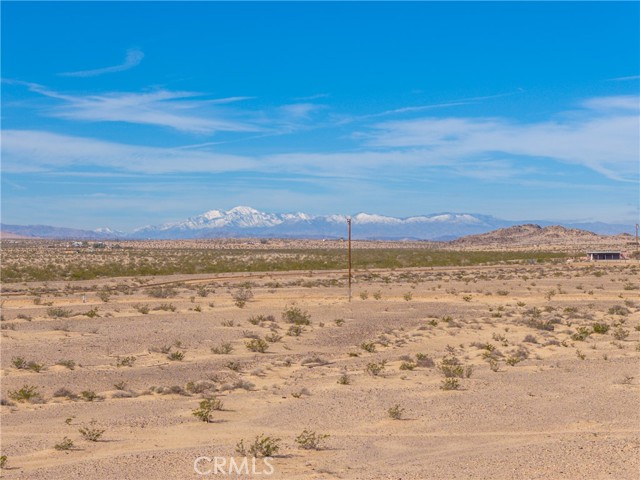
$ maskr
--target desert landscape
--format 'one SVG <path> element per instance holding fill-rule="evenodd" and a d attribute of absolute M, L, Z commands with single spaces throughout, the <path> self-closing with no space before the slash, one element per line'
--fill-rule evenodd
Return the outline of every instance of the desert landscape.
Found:
<path fill-rule="evenodd" d="M 63 241 L 3 239 L 2 350 L 2 475 L 6 478 L 43 479 L 90 478 L 110 479 L 219 477 L 304 479 L 637 478 L 640 467 L 640 378 L 637 365 L 640 351 L 639 261 L 584 262 L 585 248 L 633 248 L 626 238 L 563 234 L 545 246 L 532 228 L 527 236 L 519 230 L 463 239 L 445 246 L 424 242 L 354 242 L 352 296 L 349 300 L 345 242 L 242 239 L 89 244 L 79 247 Z M 119 276 L 115 264 L 134 274 Z"/>

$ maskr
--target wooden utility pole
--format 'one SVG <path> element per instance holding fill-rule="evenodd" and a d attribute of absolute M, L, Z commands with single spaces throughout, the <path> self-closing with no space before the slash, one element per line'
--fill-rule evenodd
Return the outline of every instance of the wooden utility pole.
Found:
<path fill-rule="evenodd" d="M 351 302 L 352 294 L 352 270 L 351 247 L 351 230 L 352 220 L 349 216 L 347 219 L 348 229 L 348 301 Z"/>

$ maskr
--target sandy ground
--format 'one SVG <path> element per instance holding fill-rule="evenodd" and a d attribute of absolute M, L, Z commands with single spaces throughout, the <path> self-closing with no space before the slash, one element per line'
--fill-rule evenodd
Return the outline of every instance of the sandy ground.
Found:
<path fill-rule="evenodd" d="M 640 263 L 511 266 L 357 273 L 349 303 L 344 273 L 174 277 L 10 285 L 15 295 L 3 297 L 2 345 L 2 454 L 8 456 L 2 477 L 28 479 L 168 479 L 209 478 L 355 479 L 637 479 L 640 475 L 640 283 Z M 279 452 L 270 460 L 274 473 L 268 476 L 263 458 L 247 474 L 195 473 L 194 462 L 199 456 L 243 459 L 235 450 L 240 439 L 248 444 L 261 434 L 279 438 Z M 300 336 L 288 335 L 291 326 L 282 315 L 293 306 L 308 314 L 311 324 L 302 326 Z M 202 422 L 192 414 L 202 399 L 215 397 L 223 401 L 223 409 L 212 411 L 211 422 Z M 444 390 L 442 363 L 454 357 L 461 367 L 456 389 Z M 316 449 L 301 449 L 294 439 L 305 429 L 327 436 Z M 151 296 L 148 283 L 179 281 L 165 299 Z M 79 430 L 92 422 L 104 432 L 97 442 L 86 440 Z M 247 341 L 269 336 L 266 353 L 248 351 Z M 242 284 L 254 294 L 242 309 L 233 301 Z M 17 392 L 24 386 L 34 386 L 40 398 L 21 402 Z M 44 365 L 40 372 L 16 367 L 18 358 Z M 229 342 L 234 350 L 227 354 L 214 354 L 211 349 Z M 74 445 L 67 450 L 56 450 L 66 436 Z M 205 459 L 198 464 L 204 473 L 214 466 Z M 401 418 L 391 418 L 388 410 L 398 405 Z M 609 328 L 606 333 L 594 333 L 594 323 Z M 183 360 L 167 358 L 174 352 L 184 352 Z M 61 360 L 73 360 L 74 365 L 56 365 Z M 127 367 L 125 357 L 135 357 Z"/>

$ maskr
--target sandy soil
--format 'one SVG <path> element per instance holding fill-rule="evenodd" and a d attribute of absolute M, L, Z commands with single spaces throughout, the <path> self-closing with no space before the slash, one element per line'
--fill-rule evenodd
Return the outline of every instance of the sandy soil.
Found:
<path fill-rule="evenodd" d="M 2 346 L 2 454 L 8 456 L 2 477 L 28 479 L 176 479 L 199 478 L 366 479 L 579 479 L 637 479 L 640 472 L 640 331 L 639 263 L 615 263 L 479 267 L 415 271 L 357 272 L 349 303 L 344 273 L 313 273 L 161 277 L 11 285 L 15 295 L 3 297 Z M 280 438 L 272 475 L 196 474 L 193 463 L 199 456 L 241 458 L 235 447 L 241 439 L 247 444 L 262 434 Z M 224 408 L 212 411 L 211 422 L 202 422 L 192 414 L 203 398 L 219 398 Z M 301 449 L 294 439 L 306 429 L 328 435 L 316 449 Z M 296 337 L 283 314 L 296 306 L 310 321 Z M 86 440 L 79 430 L 92 422 L 104 432 L 97 442 Z M 269 336 L 266 353 L 248 351 L 247 341 Z M 39 397 L 22 402 L 17 393 L 24 386 L 35 386 Z M 254 294 L 241 309 L 233 300 L 244 287 Z M 443 390 L 447 360 L 453 367 L 452 390 Z M 149 283 L 175 282 L 171 290 L 155 293 Z M 44 365 L 40 372 L 18 367 L 19 359 Z M 234 348 L 228 355 L 211 352 L 227 342 Z M 67 450 L 56 450 L 66 437 L 74 444 Z M 390 418 L 389 409 L 398 405 L 401 418 Z M 183 360 L 167 358 L 174 352 L 184 352 Z M 257 461 L 258 474 L 266 468 L 261 458 Z M 204 472 L 214 464 L 199 463 Z"/>

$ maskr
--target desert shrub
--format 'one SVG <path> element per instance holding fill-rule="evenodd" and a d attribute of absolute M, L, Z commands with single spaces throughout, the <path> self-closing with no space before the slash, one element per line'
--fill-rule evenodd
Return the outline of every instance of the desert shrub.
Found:
<path fill-rule="evenodd" d="M 554 323 L 550 320 L 546 319 L 534 318 L 530 318 L 525 321 L 525 324 L 530 327 L 533 328 L 546 331 L 553 331 L 555 327 L 554 328 Z"/>
<path fill-rule="evenodd" d="M 309 430 L 305 428 L 302 433 L 295 438 L 295 443 L 299 445 L 297 446 L 302 449 L 313 450 L 319 450 L 321 442 L 330 436 L 326 434 L 319 434 L 314 431 Z"/>
<path fill-rule="evenodd" d="M 276 343 L 280 341 L 283 337 L 276 332 L 273 332 L 273 333 L 265 335 L 265 340 L 271 343 Z"/>
<path fill-rule="evenodd" d="M 263 339 L 258 338 L 260 339 L 253 339 L 245 343 L 246 348 L 251 351 L 254 352 L 264 353 L 267 351 L 268 347 L 268 343 Z"/>
<path fill-rule="evenodd" d="M 445 356 L 437 366 L 438 370 L 447 378 L 464 378 L 465 374 L 465 370 L 463 365 L 460 362 L 455 356 Z"/>
<path fill-rule="evenodd" d="M 360 348 L 370 353 L 374 353 L 376 350 L 375 343 L 373 342 L 363 342 L 360 344 Z"/>
<path fill-rule="evenodd" d="M 150 311 L 149 305 L 136 303 L 131 306 L 137 311 L 142 314 L 148 314 Z"/>
<path fill-rule="evenodd" d="M 134 364 L 136 360 L 137 360 L 135 356 L 128 356 L 126 357 L 122 357 L 124 358 L 117 357 L 116 366 L 119 367 L 133 367 Z"/>
<path fill-rule="evenodd" d="M 29 361 L 26 366 L 26 368 L 34 372 L 39 373 L 45 368 L 45 364 L 41 363 L 38 363 L 34 361 Z"/>
<path fill-rule="evenodd" d="M 209 292 L 207 288 L 203 286 L 201 286 L 196 289 L 196 291 L 197 295 L 204 298 L 208 296 Z"/>
<path fill-rule="evenodd" d="M 390 418 L 397 420 L 401 419 L 403 413 L 405 409 L 399 406 L 401 405 L 397 404 L 387 410 L 387 412 Z"/>
<path fill-rule="evenodd" d="M 291 325 L 288 330 L 287 333 L 288 336 L 295 336 L 295 337 L 299 336 L 303 333 L 304 329 L 301 325 Z"/>
<path fill-rule="evenodd" d="M 211 398 L 209 399 L 205 399 L 199 402 L 199 407 L 191 412 L 193 415 L 202 421 L 207 423 L 211 422 L 211 415 L 214 410 L 222 410 L 223 406 L 223 402 L 218 398 Z"/>
<path fill-rule="evenodd" d="M 237 443 L 236 448 L 237 453 L 242 456 L 265 457 L 271 457 L 279 451 L 280 447 L 280 438 L 270 437 L 272 436 L 266 436 L 262 434 L 257 436 L 251 444 L 247 447 L 245 445 L 243 440 Z"/>
<path fill-rule="evenodd" d="M 249 300 L 250 301 L 253 297 L 253 293 L 251 288 L 243 287 L 239 287 L 231 292 L 231 296 L 234 301 L 235 305 L 240 308 L 243 308 Z"/>
<path fill-rule="evenodd" d="M 515 366 L 518 363 L 522 361 L 522 358 L 515 356 L 510 356 L 506 359 L 506 363 L 511 366 Z"/>
<path fill-rule="evenodd" d="M 581 326 L 577 328 L 577 332 L 571 335 L 571 338 L 575 341 L 585 341 L 592 332 L 590 328 Z"/>
<path fill-rule="evenodd" d="M 103 302 L 105 303 L 109 302 L 111 296 L 108 290 L 105 289 L 101 289 L 97 294 L 98 298 Z"/>
<path fill-rule="evenodd" d="M 349 385 L 351 382 L 351 380 L 346 371 L 341 374 L 341 375 L 338 379 L 337 383 L 341 385 Z"/>
<path fill-rule="evenodd" d="M 625 316 L 629 314 L 629 310 L 625 307 L 618 305 L 616 305 L 608 309 L 608 313 L 612 315 L 616 315 Z"/>
<path fill-rule="evenodd" d="M 229 354 L 233 351 L 233 346 L 229 343 L 227 342 L 211 348 L 211 352 L 218 355 L 222 355 Z"/>
<path fill-rule="evenodd" d="M 449 377 L 444 379 L 443 379 L 441 383 L 440 389 L 445 390 L 458 390 L 460 387 L 460 383 L 458 379 Z"/>
<path fill-rule="evenodd" d="M 69 317 L 73 314 L 72 310 L 63 308 L 61 307 L 51 307 L 47 309 L 47 313 L 50 317 L 57 318 L 67 318 Z"/>
<path fill-rule="evenodd" d="M 629 335 L 629 330 L 625 329 L 621 326 L 619 326 L 619 327 L 615 329 L 613 333 L 613 337 L 617 340 L 625 340 Z"/>
<path fill-rule="evenodd" d="M 59 451 L 67 451 L 71 450 L 75 448 L 74 442 L 72 440 L 65 436 L 62 441 L 54 445 L 54 448 Z"/>
<path fill-rule="evenodd" d="M 0 458 L 0 469 L 5 469 L 7 464 L 7 459 L 9 458 L 5 455 L 1 455 Z"/>
<path fill-rule="evenodd" d="M 101 399 L 101 397 L 97 395 L 94 391 L 86 390 L 80 393 L 81 396 L 85 401 L 90 402 Z"/>
<path fill-rule="evenodd" d="M 53 397 L 60 398 L 76 399 L 77 395 L 70 390 L 64 387 L 58 389 L 53 393 Z"/>
<path fill-rule="evenodd" d="M 58 365 L 63 366 L 69 369 L 70 370 L 74 370 L 76 365 L 76 362 L 73 360 L 60 360 L 55 364 Z"/>
<path fill-rule="evenodd" d="M 96 307 L 94 307 L 89 310 L 81 314 L 91 318 L 95 318 L 100 316 L 98 313 L 98 308 Z"/>
<path fill-rule="evenodd" d="M 417 353 L 416 356 L 416 362 L 417 366 L 422 367 L 431 368 L 435 366 L 435 363 L 432 358 L 425 354 L 421 353 Z"/>
<path fill-rule="evenodd" d="M 188 382 L 185 386 L 185 390 L 193 394 L 201 394 L 210 391 L 215 391 L 216 387 L 215 382 L 206 380 L 196 381 L 196 382 L 192 381 Z"/>
<path fill-rule="evenodd" d="M 385 360 L 378 362 L 371 362 L 367 364 L 366 369 L 365 369 L 368 374 L 374 376 L 378 376 L 384 371 L 386 364 Z"/>
<path fill-rule="evenodd" d="M 310 315 L 307 311 L 303 311 L 300 307 L 294 304 L 293 305 L 287 306 L 282 313 L 282 317 L 283 321 L 297 325 L 310 325 Z"/>
<path fill-rule="evenodd" d="M 231 362 L 227 362 L 226 367 L 233 371 L 238 372 L 240 371 L 242 366 L 239 362 L 235 361 L 229 361 Z"/>
<path fill-rule="evenodd" d="M 600 334 L 605 334 L 609 331 L 610 327 L 608 324 L 604 323 L 599 323 L 597 322 L 592 325 L 593 333 Z"/>
<path fill-rule="evenodd" d="M 106 430 L 102 428 L 97 424 L 96 420 L 92 420 L 88 425 L 84 425 L 78 430 L 84 439 L 90 441 L 95 442 L 99 441 L 102 436 Z"/>
<path fill-rule="evenodd" d="M 13 366 L 17 369 L 27 369 L 27 365 L 29 363 L 22 357 L 14 357 L 11 362 Z"/>
<path fill-rule="evenodd" d="M 524 337 L 523 342 L 537 344 L 538 342 L 537 338 L 533 335 L 529 334 Z"/>
<path fill-rule="evenodd" d="M 160 298 L 164 299 L 172 297 L 175 297 L 177 293 L 176 289 L 170 286 L 156 286 L 146 290 L 147 295 L 153 298 Z"/>
<path fill-rule="evenodd" d="M 403 295 L 403 299 L 408 302 L 409 301 L 411 301 L 413 297 L 412 292 L 408 292 Z"/>
<path fill-rule="evenodd" d="M 181 351 L 175 351 L 170 353 L 167 357 L 169 360 L 174 361 L 181 361 L 185 358 L 185 353 Z"/>
<path fill-rule="evenodd" d="M 12 390 L 8 391 L 9 398 L 15 401 L 20 402 L 26 402 L 37 403 L 42 401 L 42 397 L 35 386 L 24 385 L 24 386 L 17 390 Z"/>
<path fill-rule="evenodd" d="M 408 362 L 404 361 L 406 362 L 402 362 L 399 368 L 401 369 L 399 370 L 407 370 L 411 371 L 415 369 L 417 365 L 417 364 L 411 361 Z"/>
<path fill-rule="evenodd" d="M 154 311 L 168 311 L 175 312 L 176 308 L 173 304 L 169 303 L 163 303 L 158 306 L 153 308 Z"/>

